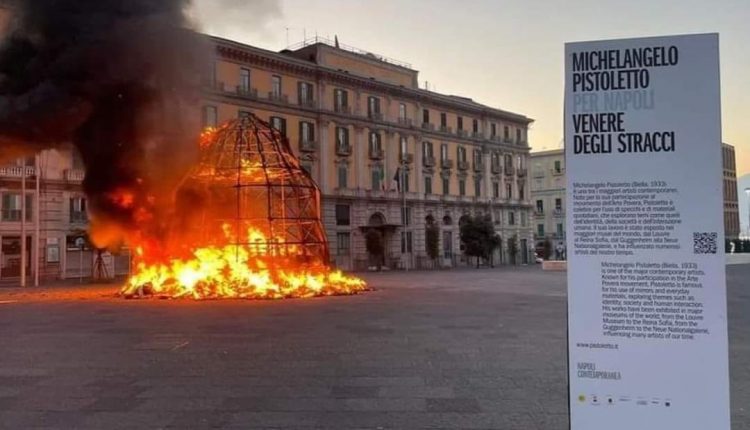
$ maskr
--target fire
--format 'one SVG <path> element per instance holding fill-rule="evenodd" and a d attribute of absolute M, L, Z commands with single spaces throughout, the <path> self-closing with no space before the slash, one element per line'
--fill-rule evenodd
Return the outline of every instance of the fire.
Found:
<path fill-rule="evenodd" d="M 174 258 L 164 263 L 147 263 L 142 246 L 136 248 L 136 268 L 122 292 L 125 296 L 139 295 L 147 288 L 149 294 L 176 298 L 187 297 L 198 299 L 223 298 L 273 299 L 353 294 L 367 290 L 366 282 L 331 269 L 321 264 L 300 265 L 296 260 L 299 254 L 296 245 L 287 245 L 280 237 L 270 241 L 259 229 L 249 228 L 244 243 L 236 243 L 229 225 L 224 225 L 226 245 L 201 247 L 194 250 L 190 259 Z"/>
<path fill-rule="evenodd" d="M 172 216 L 152 216 L 148 210 L 135 218 L 139 226 L 159 226 L 158 233 L 128 232 L 129 243 L 134 251 L 134 271 L 121 292 L 127 296 L 155 295 L 165 297 L 274 299 L 353 294 L 366 290 L 368 285 L 362 280 L 328 268 L 328 245 L 320 214 L 320 191 L 310 175 L 303 169 L 284 136 L 253 115 L 204 130 L 199 139 L 200 159 L 175 195 L 175 210 Z M 138 216 L 141 206 L 123 189 L 112 196 L 114 202 L 124 207 L 131 207 Z"/>

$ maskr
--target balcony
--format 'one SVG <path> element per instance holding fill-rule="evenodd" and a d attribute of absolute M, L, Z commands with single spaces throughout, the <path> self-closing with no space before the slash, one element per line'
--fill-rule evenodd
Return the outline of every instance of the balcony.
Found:
<path fill-rule="evenodd" d="M 348 144 L 341 143 L 336 145 L 336 154 L 340 156 L 350 156 L 352 151 L 352 147 Z"/>
<path fill-rule="evenodd" d="M 525 140 L 520 140 L 516 143 L 520 146 L 528 146 L 528 142 Z"/>
<path fill-rule="evenodd" d="M 468 161 L 463 160 L 459 160 L 457 163 L 457 169 L 460 170 L 464 171 L 469 169 L 469 165 Z"/>
<path fill-rule="evenodd" d="M 442 159 L 441 162 L 441 168 L 446 169 L 452 169 L 453 167 L 453 160 L 447 159 Z"/>
<path fill-rule="evenodd" d="M 423 122 L 421 126 L 421 128 L 429 131 L 434 131 L 435 127 L 434 124 L 427 122 Z"/>
<path fill-rule="evenodd" d="M 283 94 L 274 93 L 273 91 L 269 92 L 268 93 L 268 100 L 281 103 L 287 104 L 289 103 L 287 95 Z"/>
<path fill-rule="evenodd" d="M 493 135 L 491 136 L 490 136 L 489 140 L 495 142 L 502 142 L 502 138 L 498 135 Z"/>
<path fill-rule="evenodd" d="M 398 124 L 407 127 L 412 127 L 413 122 L 412 121 L 410 118 L 400 117 L 398 119 Z"/>
<path fill-rule="evenodd" d="M 555 210 L 554 208 L 553 215 L 554 217 L 559 218 L 564 217 L 564 211 L 560 208 L 556 208 Z"/>
<path fill-rule="evenodd" d="M 504 137 L 503 139 L 503 143 L 510 144 L 512 143 L 512 139 L 509 137 Z"/>
<path fill-rule="evenodd" d="M 414 159 L 414 155 L 412 154 L 410 154 L 406 153 L 408 154 L 400 154 L 399 159 L 400 162 L 404 164 L 412 164 Z"/>
<path fill-rule="evenodd" d="M 27 178 L 34 176 L 35 172 L 35 168 L 30 166 L 22 167 L 24 166 L 9 166 L 5 167 L 0 167 L 0 177 L 13 178 L 22 178 L 25 170 L 25 174 Z"/>
<path fill-rule="evenodd" d="M 525 177 L 527 174 L 527 168 L 520 168 L 516 170 L 519 177 Z"/>
<path fill-rule="evenodd" d="M 3 209 L 0 216 L 0 220 L 8 222 L 17 222 L 21 221 L 21 217 L 22 213 L 21 209 Z M 27 222 L 29 221 L 28 217 L 30 212 L 27 207 Z"/>
<path fill-rule="evenodd" d="M 240 85 L 236 86 L 236 93 L 241 96 L 253 99 L 257 99 L 258 98 L 258 94 L 257 89 L 248 87 L 244 87 Z"/>
<path fill-rule="evenodd" d="M 380 112 L 368 112 L 368 117 L 370 120 L 377 121 L 383 121 L 383 114 Z"/>
<path fill-rule="evenodd" d="M 299 148 L 301 152 L 313 152 L 317 151 L 318 146 L 317 141 L 313 140 L 301 140 L 300 143 Z"/>
<path fill-rule="evenodd" d="M 311 108 L 315 108 L 315 100 L 311 99 L 299 99 L 298 101 L 298 105 L 302 107 Z"/>
<path fill-rule="evenodd" d="M 559 176 L 564 175 L 565 171 L 565 169 L 563 168 L 559 169 L 552 169 L 551 171 L 553 176 Z"/>
<path fill-rule="evenodd" d="M 537 218 L 544 218 L 545 214 L 543 210 L 542 211 L 538 210 L 537 209 L 534 213 L 534 217 Z"/>
<path fill-rule="evenodd" d="M 492 163 L 491 166 L 491 173 L 494 174 L 500 174 L 502 171 L 502 167 L 500 163 Z"/>
<path fill-rule="evenodd" d="M 468 132 L 467 131 L 462 129 L 458 129 L 456 132 L 456 134 L 460 137 L 466 137 L 468 136 Z"/>
<path fill-rule="evenodd" d="M 82 182 L 85 176 L 85 171 L 82 169 L 66 169 L 64 172 L 64 177 L 65 181 L 78 183 Z"/>
<path fill-rule="evenodd" d="M 505 175 L 508 176 L 512 176 L 515 174 L 515 170 L 516 170 L 514 166 L 505 166 Z"/>
<path fill-rule="evenodd" d="M 334 112 L 340 114 L 351 115 L 351 107 L 347 105 L 335 105 L 334 108 Z"/>
<path fill-rule="evenodd" d="M 481 163 L 474 162 L 476 163 L 473 163 L 473 170 L 476 172 L 482 172 L 483 170 L 483 163 L 479 162 Z"/>
<path fill-rule="evenodd" d="M 369 153 L 369 158 L 373 160 L 382 160 L 384 157 L 384 152 L 382 149 L 378 148 L 370 148 Z"/>
<path fill-rule="evenodd" d="M 74 211 L 70 213 L 70 223 L 73 224 L 86 224 L 88 221 L 87 213 L 86 212 L 78 211 Z"/>
<path fill-rule="evenodd" d="M 450 134 L 452 134 L 452 128 L 448 126 L 444 125 L 441 125 L 439 131 L 443 133 Z"/>
<path fill-rule="evenodd" d="M 431 155 L 427 155 L 429 156 L 423 156 L 423 163 L 424 167 L 434 167 L 435 165 L 435 157 Z"/>
<path fill-rule="evenodd" d="M 472 138 L 479 139 L 483 139 L 484 137 L 482 132 L 480 131 L 474 131 L 476 132 L 472 132 Z"/>

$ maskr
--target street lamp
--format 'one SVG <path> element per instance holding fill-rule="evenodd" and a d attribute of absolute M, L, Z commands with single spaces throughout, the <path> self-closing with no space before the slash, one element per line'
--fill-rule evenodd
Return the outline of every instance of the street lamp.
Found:
<path fill-rule="evenodd" d="M 743 190 L 746 194 L 748 205 L 748 220 L 747 231 L 746 231 L 748 239 L 750 239 L 750 187 L 748 187 Z"/>

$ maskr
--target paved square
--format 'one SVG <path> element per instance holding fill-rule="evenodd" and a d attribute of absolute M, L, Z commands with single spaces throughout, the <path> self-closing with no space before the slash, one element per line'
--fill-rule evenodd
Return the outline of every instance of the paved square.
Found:
<path fill-rule="evenodd" d="M 302 429 L 567 429 L 565 322 L 565 273 L 543 272 L 536 267 L 427 272 L 365 274 L 377 291 L 357 296 L 268 302 L 234 301 L 201 302 L 152 300 L 128 301 L 104 296 L 113 290 L 101 287 L 47 289 L 32 295 L 14 290 L 0 290 L 0 324 L 3 342 L 0 351 L 0 428 L 128 429 L 177 428 Z M 750 265 L 728 266 L 733 429 L 750 429 Z"/>

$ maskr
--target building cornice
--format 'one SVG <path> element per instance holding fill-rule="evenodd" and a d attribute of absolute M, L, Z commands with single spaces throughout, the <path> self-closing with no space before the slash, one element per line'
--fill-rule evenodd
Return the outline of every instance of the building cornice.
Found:
<path fill-rule="evenodd" d="M 516 122 L 527 125 L 535 121 L 523 115 L 494 108 L 470 101 L 421 89 L 409 88 L 351 74 L 344 71 L 336 70 L 286 55 L 233 41 L 211 36 L 209 37 L 216 45 L 216 51 L 219 56 L 226 59 L 247 64 L 252 64 L 273 70 L 280 70 L 299 75 L 312 79 L 321 80 L 355 88 L 368 90 L 436 107 L 442 107 L 467 113 L 472 113 L 484 118 L 489 117 L 501 120 Z"/>
<path fill-rule="evenodd" d="M 264 107 L 275 112 L 298 116 L 305 116 L 318 119 L 322 121 L 331 121 L 337 124 L 390 132 L 395 132 L 417 136 L 420 141 L 445 142 L 453 142 L 468 145 L 474 145 L 480 148 L 488 147 L 492 151 L 498 151 L 529 154 L 531 148 L 527 146 L 520 146 L 484 139 L 479 139 L 467 136 L 449 135 L 416 127 L 407 126 L 394 122 L 377 122 L 365 117 L 297 105 L 259 98 L 249 98 L 232 92 L 217 90 L 207 90 L 208 99 L 217 102 L 228 102 L 244 106 L 250 103 Z"/>

